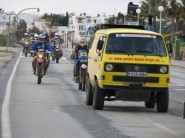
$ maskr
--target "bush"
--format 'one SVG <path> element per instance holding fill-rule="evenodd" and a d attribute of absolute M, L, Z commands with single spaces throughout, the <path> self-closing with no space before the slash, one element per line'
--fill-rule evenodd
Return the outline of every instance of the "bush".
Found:
<path fill-rule="evenodd" d="M 0 35 L 0 46 L 6 46 L 7 44 L 7 36 L 3 35 Z"/>

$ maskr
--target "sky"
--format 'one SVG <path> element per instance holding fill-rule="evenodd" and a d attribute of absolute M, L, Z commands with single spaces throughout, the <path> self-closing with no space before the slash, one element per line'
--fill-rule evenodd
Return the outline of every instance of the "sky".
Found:
<path fill-rule="evenodd" d="M 107 16 L 112 15 L 119 12 L 124 13 L 128 12 L 127 11 L 127 6 L 129 2 L 133 2 L 135 4 L 140 5 L 140 1 L 143 1 L 141 0 L 0 0 L 0 8 L 1 8 L 6 12 L 13 12 L 17 13 L 22 10 L 28 8 L 39 8 L 40 10 L 40 12 L 38 14 L 36 9 L 28 10 L 27 10 L 22 13 L 32 13 L 40 15 L 40 14 L 49 13 L 49 14 L 52 13 L 61 14 L 59 13 L 65 14 L 66 12 L 71 13 L 73 12 L 77 14 L 77 15 L 80 13 L 87 13 L 87 15 L 96 16 L 97 14 L 101 14 L 105 13 Z"/>

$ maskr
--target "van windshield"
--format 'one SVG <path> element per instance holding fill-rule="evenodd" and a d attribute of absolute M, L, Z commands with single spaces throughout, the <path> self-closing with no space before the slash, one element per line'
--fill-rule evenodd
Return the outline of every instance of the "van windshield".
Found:
<path fill-rule="evenodd" d="M 108 40 L 106 49 L 106 53 L 111 54 L 115 54 L 115 53 L 120 54 L 124 54 L 141 55 L 165 56 L 167 55 L 164 42 L 161 36 L 154 35 L 136 34 L 110 34 Z"/>

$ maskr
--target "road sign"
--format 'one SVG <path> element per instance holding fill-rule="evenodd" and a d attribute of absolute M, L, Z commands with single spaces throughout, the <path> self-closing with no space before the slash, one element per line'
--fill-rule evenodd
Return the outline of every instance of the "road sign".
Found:
<path fill-rule="evenodd" d="M 145 30 L 152 31 L 154 31 L 154 27 L 145 27 Z"/>

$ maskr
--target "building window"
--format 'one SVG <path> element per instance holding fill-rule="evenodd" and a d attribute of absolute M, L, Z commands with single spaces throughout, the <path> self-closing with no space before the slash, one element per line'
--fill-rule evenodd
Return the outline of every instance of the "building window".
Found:
<path fill-rule="evenodd" d="M 91 23 L 91 20 L 89 19 L 88 18 L 87 23 Z"/>
<path fill-rule="evenodd" d="M 83 30 L 83 25 L 79 25 L 79 30 Z"/>
<path fill-rule="evenodd" d="M 82 23 L 82 19 L 78 19 L 78 23 Z"/>

